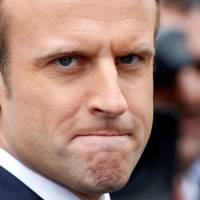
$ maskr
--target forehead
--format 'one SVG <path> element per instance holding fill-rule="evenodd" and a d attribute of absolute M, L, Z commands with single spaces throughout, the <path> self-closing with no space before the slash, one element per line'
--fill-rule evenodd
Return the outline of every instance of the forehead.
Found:
<path fill-rule="evenodd" d="M 152 15 L 155 9 L 155 0 L 108 0 L 110 1 L 104 0 L 41 0 L 30 0 L 26 1 L 22 0 L 14 1 L 16 0 L 7 0 L 3 2 L 8 10 L 16 16 L 23 17 L 30 16 L 34 14 L 39 14 L 39 16 L 49 14 L 47 15 L 57 14 L 58 17 L 62 16 L 79 18 L 80 17 L 90 18 L 98 20 L 103 20 L 114 21 L 122 19 L 125 17 L 130 17 L 134 14 L 138 13 L 142 10 L 146 12 L 146 15 Z"/>
<path fill-rule="evenodd" d="M 137 33 L 141 32 L 149 37 L 153 36 L 156 24 L 156 5 L 155 0 L 81 0 L 16 0 L 6 0 L 4 3 L 4 8 L 8 16 L 9 22 L 8 26 L 10 30 L 9 32 L 13 34 L 12 37 L 19 38 L 23 41 L 29 36 L 33 36 L 38 39 L 52 35 L 56 36 L 63 35 L 72 31 L 77 35 L 81 32 L 87 33 L 102 32 L 106 35 L 105 31 L 116 35 L 119 34 Z"/>

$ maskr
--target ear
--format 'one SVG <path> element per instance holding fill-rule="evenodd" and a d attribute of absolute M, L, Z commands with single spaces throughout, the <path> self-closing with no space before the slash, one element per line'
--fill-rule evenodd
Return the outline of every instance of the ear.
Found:
<path fill-rule="evenodd" d="M 0 109 L 2 109 L 2 106 L 3 100 L 5 97 L 7 92 L 6 91 L 5 80 L 3 76 L 4 76 L 2 72 L 0 72 Z"/>
<path fill-rule="evenodd" d="M 3 121 L 3 106 L 6 96 L 6 92 L 7 94 L 6 90 L 5 83 L 3 76 L 3 75 L 0 71 L 0 147 L 2 147 L 3 141 L 3 123 L 2 125 Z"/>
<path fill-rule="evenodd" d="M 9 77 L 8 73 L 10 72 L 4 72 L 0 71 L 0 106 L 1 104 L 1 98 L 7 98 L 5 97 L 9 98 L 11 96 L 10 89 L 9 79 L 8 75 Z M 6 70 L 8 69 L 3 69 Z"/>

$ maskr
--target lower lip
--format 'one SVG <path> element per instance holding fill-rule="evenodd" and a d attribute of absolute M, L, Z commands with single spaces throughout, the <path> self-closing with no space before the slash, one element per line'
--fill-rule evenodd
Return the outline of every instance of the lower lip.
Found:
<path fill-rule="evenodd" d="M 93 135 L 85 136 L 87 135 L 83 136 L 77 136 L 75 139 L 82 142 L 83 143 L 88 145 L 93 144 L 111 144 L 116 143 L 114 144 L 124 143 L 128 141 L 130 139 L 128 135 L 109 136 L 99 135 L 101 136 Z"/>
<path fill-rule="evenodd" d="M 132 147 L 138 141 L 133 141 L 128 135 L 118 136 L 98 136 L 93 135 L 89 136 L 79 136 L 75 138 L 74 138 L 73 142 L 74 146 L 75 146 L 82 149 L 83 152 L 92 152 L 92 154 L 101 153 L 99 154 L 110 153 L 117 153 L 130 150 Z"/>

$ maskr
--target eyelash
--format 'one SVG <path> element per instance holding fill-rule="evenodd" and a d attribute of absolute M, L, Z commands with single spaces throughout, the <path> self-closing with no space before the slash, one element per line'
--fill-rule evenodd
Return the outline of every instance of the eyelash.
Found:
<path fill-rule="evenodd" d="M 57 67 L 55 68 L 59 71 L 61 71 L 71 73 L 78 71 L 82 68 L 83 68 L 84 64 L 84 59 L 79 56 L 68 55 L 66 56 L 62 56 L 57 58 L 50 62 L 50 64 L 52 64 Z M 65 66 L 59 63 L 62 59 L 66 59 L 68 58 L 74 60 L 75 64 L 72 63 L 72 65 L 70 62 L 68 66 Z M 73 62 L 72 60 L 71 62 Z"/>
<path fill-rule="evenodd" d="M 116 61 L 116 64 L 128 65 L 132 65 L 134 63 L 127 63 L 125 62 L 130 62 L 133 61 L 135 64 L 135 62 L 139 62 L 143 60 L 143 57 L 136 55 L 132 54 L 128 54 L 128 55 L 117 57 L 115 63 Z M 124 59 L 125 63 L 121 62 L 122 60 L 123 59 Z M 130 58 L 131 60 L 129 60 Z"/>
<path fill-rule="evenodd" d="M 69 63 L 66 63 L 66 65 L 72 65 L 70 64 L 73 63 L 73 60 L 77 60 L 77 58 L 72 56 L 64 56 L 66 57 L 62 57 L 55 60 L 55 63 L 59 64 L 60 61 L 60 65 L 62 61 L 66 62 L 69 61 Z M 65 64 L 63 63 L 63 68 Z M 68 59 L 70 60 L 67 60 Z M 66 67 L 67 67 L 68 66 L 66 66 Z"/>
<path fill-rule="evenodd" d="M 71 73 L 82 70 L 81 69 L 81 68 L 84 69 L 85 60 L 88 60 L 88 58 L 84 58 L 81 56 L 68 55 L 66 56 L 59 57 L 55 59 L 50 63 L 52 63 L 57 66 L 57 69 L 63 71 L 61 70 Z M 139 55 L 131 54 L 130 54 L 123 56 L 119 56 L 115 58 L 115 64 L 118 66 L 130 66 L 134 66 L 134 67 L 141 63 L 145 58 Z M 74 60 L 76 61 L 73 61 L 77 63 L 73 64 L 70 64 L 71 60 L 70 61 L 68 66 L 65 66 L 59 63 L 63 59 L 67 59 L 67 58 Z M 124 58 L 124 62 L 125 63 L 121 62 Z M 126 71 L 129 68 L 127 67 Z"/>

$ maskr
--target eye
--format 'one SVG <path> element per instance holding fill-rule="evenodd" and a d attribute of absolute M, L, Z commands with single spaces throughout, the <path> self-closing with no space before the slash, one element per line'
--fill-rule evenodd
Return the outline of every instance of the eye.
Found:
<path fill-rule="evenodd" d="M 122 56 L 118 57 L 116 60 L 117 64 L 123 64 L 127 65 L 134 64 L 134 63 L 139 61 L 142 59 L 140 57 L 132 54 L 128 54 L 130 55 Z"/>
<path fill-rule="evenodd" d="M 76 58 L 72 56 L 64 56 L 66 57 L 62 57 L 55 60 L 55 63 L 58 65 L 62 66 L 64 68 L 68 68 L 73 66 L 77 64 L 77 58 Z"/>
<path fill-rule="evenodd" d="M 67 56 L 62 56 L 55 58 L 51 63 L 50 61 L 50 66 L 53 66 L 52 70 L 53 69 L 54 69 L 61 72 L 71 74 L 75 74 L 80 72 L 84 70 L 85 68 L 85 64 L 84 60 L 81 56 L 75 55 L 65 55 Z"/>

